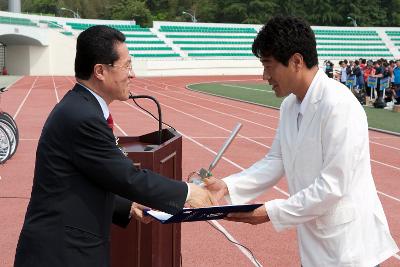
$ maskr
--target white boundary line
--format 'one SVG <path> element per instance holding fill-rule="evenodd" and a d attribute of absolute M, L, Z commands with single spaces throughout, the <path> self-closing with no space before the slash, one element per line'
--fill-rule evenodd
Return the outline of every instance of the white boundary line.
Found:
<path fill-rule="evenodd" d="M 400 202 L 400 199 L 397 198 L 382 192 L 378 190 L 377 191 L 378 193 L 391 199 L 396 201 Z"/>
<path fill-rule="evenodd" d="M 385 166 L 390 167 L 399 171 L 400 171 L 400 168 L 392 165 L 388 164 L 375 160 L 371 159 L 371 162 L 376 162 L 374 163 L 380 164 Z"/>
<path fill-rule="evenodd" d="M 17 119 L 16 118 L 19 114 L 19 113 L 26 101 L 28 97 L 35 85 L 39 77 L 37 75 L 36 77 L 30 88 L 28 92 L 19 106 L 14 116 L 13 115 L 13 119 Z"/>
<path fill-rule="evenodd" d="M 51 78 L 52 76 L 52 80 L 54 88 L 56 98 L 57 102 L 58 104 L 60 100 L 59 99 L 59 98 L 56 85 L 55 84 L 54 76 L 52 74 Z"/>
<path fill-rule="evenodd" d="M 239 88 L 243 88 L 241 89 L 256 91 L 270 93 L 274 93 L 273 91 L 269 90 L 265 90 L 259 89 L 248 87 L 243 86 L 233 85 L 222 83 L 220 85 L 228 87 Z"/>
<path fill-rule="evenodd" d="M 124 136 L 127 136 L 127 133 L 116 123 L 113 124 L 117 127 L 115 128 L 118 128 L 119 132 L 120 130 L 121 132 Z"/>
<path fill-rule="evenodd" d="M 370 142 L 372 144 L 374 144 L 378 145 L 392 149 L 400 151 L 400 148 L 395 147 L 379 143 L 371 141 Z"/>

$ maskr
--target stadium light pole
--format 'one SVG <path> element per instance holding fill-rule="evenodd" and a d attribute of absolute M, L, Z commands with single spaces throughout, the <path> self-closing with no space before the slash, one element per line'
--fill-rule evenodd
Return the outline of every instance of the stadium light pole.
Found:
<path fill-rule="evenodd" d="M 73 11 L 73 10 L 62 7 L 61 6 L 60 10 L 67 11 L 69 11 L 73 13 L 75 19 L 76 18 L 80 18 L 79 14 L 78 13 L 78 12 Z"/>
<path fill-rule="evenodd" d="M 197 20 L 195 16 L 195 12 L 193 16 L 191 13 L 190 13 L 183 11 L 182 10 L 182 14 L 185 15 L 189 15 L 191 18 L 193 23 L 196 23 L 197 21 Z"/>
<path fill-rule="evenodd" d="M 349 16 L 348 15 L 347 19 L 351 20 L 353 24 L 354 27 L 357 27 L 357 23 L 355 19 Z"/>

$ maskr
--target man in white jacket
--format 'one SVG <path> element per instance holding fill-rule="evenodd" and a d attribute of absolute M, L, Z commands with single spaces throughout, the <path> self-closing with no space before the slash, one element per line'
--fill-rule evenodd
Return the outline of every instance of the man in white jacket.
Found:
<path fill-rule="evenodd" d="M 398 251 L 398 247 L 391 236 L 383 209 L 378 197 L 371 172 L 367 118 L 362 107 L 346 86 L 326 76 L 318 67 L 318 62 L 315 37 L 309 25 L 301 19 L 292 17 L 275 17 L 268 22 L 257 35 L 252 48 L 254 54 L 260 58 L 264 68 L 263 79 L 268 81 L 278 97 L 287 96 L 281 105 L 279 126 L 270 151 L 265 157 L 246 170 L 222 179 L 210 178 L 205 180 L 206 187 L 218 198 L 224 196 L 234 204 L 246 203 L 254 199 L 274 185 L 285 175 L 287 180 L 290 195 L 289 199 L 277 199 L 267 202 L 261 207 L 250 213 L 231 214 L 230 220 L 255 224 L 264 223 L 270 221 L 276 230 L 280 231 L 293 227 L 297 227 L 298 241 L 302 267 L 356 266 L 374 267 Z"/>

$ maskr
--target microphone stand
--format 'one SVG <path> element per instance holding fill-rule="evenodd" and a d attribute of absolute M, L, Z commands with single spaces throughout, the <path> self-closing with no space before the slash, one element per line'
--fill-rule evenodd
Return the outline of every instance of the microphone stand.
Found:
<path fill-rule="evenodd" d="M 156 103 L 158 112 L 158 122 L 159 126 L 158 133 L 158 145 L 161 145 L 162 143 L 162 119 L 161 108 L 159 103 L 154 97 L 147 95 L 133 95 L 130 91 L 129 95 L 129 99 L 133 99 L 131 100 L 143 98 L 150 99 L 154 102 Z"/>

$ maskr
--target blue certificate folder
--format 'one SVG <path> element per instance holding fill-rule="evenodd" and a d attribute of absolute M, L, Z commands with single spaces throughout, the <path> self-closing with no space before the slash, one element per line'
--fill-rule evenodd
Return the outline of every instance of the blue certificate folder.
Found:
<path fill-rule="evenodd" d="M 185 208 L 178 213 L 174 215 L 169 214 L 164 212 L 152 210 L 145 211 L 145 215 L 150 215 L 163 224 L 176 223 L 185 222 L 198 221 L 215 220 L 224 218 L 228 213 L 237 212 L 250 212 L 263 205 L 264 204 L 246 204 L 242 205 L 232 205 L 214 206 L 202 208 Z"/>

